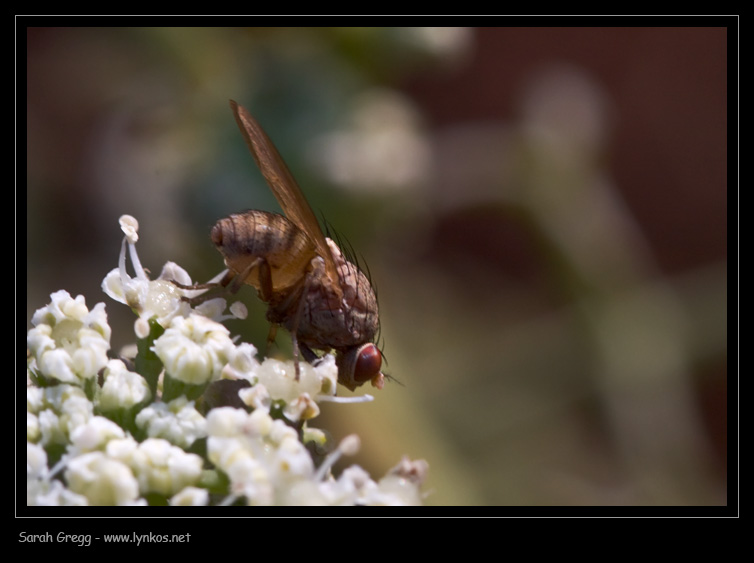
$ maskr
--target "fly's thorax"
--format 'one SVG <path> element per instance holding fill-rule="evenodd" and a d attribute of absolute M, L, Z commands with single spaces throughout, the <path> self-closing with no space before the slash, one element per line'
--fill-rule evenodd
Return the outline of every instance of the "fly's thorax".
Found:
<path fill-rule="evenodd" d="M 340 249 L 335 242 L 328 238 L 327 241 L 334 258 L 339 277 L 339 282 L 343 295 L 343 300 L 345 307 L 363 313 L 366 319 L 373 322 L 374 328 L 375 334 L 378 327 L 378 307 L 376 295 L 369 279 L 356 265 L 346 259 Z"/>
<path fill-rule="evenodd" d="M 306 293 L 303 297 L 305 302 L 297 332 L 299 339 L 312 348 L 321 349 L 331 348 L 342 349 L 373 341 L 379 327 L 377 300 L 373 289 L 368 279 L 358 267 L 345 259 L 335 243 L 328 239 L 339 277 L 337 288 L 323 272 L 318 276 L 318 270 L 324 270 L 324 265 L 315 260 L 311 263 L 315 266 L 309 281 Z"/>
<path fill-rule="evenodd" d="M 254 267 L 249 271 L 251 265 L 260 258 L 267 262 L 271 276 L 273 293 L 285 292 L 302 283 L 312 259 L 316 256 L 313 244 L 309 237 L 284 216 L 273 213 L 255 210 L 250 210 L 219 220 L 211 230 L 211 239 L 225 259 L 226 266 L 237 275 L 248 271 L 245 283 L 260 289 L 260 267 Z"/>

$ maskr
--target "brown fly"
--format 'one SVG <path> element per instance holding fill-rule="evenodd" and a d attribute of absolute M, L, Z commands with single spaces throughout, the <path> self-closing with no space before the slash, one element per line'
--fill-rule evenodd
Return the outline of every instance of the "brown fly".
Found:
<path fill-rule="evenodd" d="M 246 109 L 231 100 L 230 105 L 241 132 L 254 159 L 286 216 L 264 211 L 250 210 L 219 220 L 211 230 L 211 239 L 223 256 L 230 273 L 225 281 L 234 290 L 244 283 L 256 288 L 261 299 L 268 304 L 267 318 L 272 324 L 268 341 L 274 340 L 277 325 L 285 327 L 291 333 L 297 380 L 299 376 L 299 351 L 310 363 L 318 357 L 312 350 L 335 351 L 339 382 L 352 391 L 369 380 L 378 389 L 384 385 L 384 376 L 381 372 L 382 354 L 373 341 L 379 328 L 377 299 L 368 277 L 353 263 L 346 259 L 337 244 L 325 236 L 310 206 L 274 145 L 257 122 Z"/>

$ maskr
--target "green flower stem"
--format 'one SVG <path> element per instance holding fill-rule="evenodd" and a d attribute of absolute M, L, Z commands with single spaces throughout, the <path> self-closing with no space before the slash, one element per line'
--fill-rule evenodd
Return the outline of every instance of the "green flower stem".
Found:
<path fill-rule="evenodd" d="M 146 402 L 127 408 L 122 408 L 102 413 L 103 415 L 117 424 L 132 435 L 135 436 L 142 434 L 142 431 L 137 426 L 135 422 L 136 415 L 150 402 Z"/>
<path fill-rule="evenodd" d="M 184 396 L 189 400 L 195 400 L 202 396 L 209 384 L 207 383 L 194 385 L 185 383 L 170 376 L 170 374 L 166 373 L 163 382 L 163 386 L 162 401 L 169 402 L 179 397 Z"/>
<path fill-rule="evenodd" d="M 213 494 L 220 494 L 224 495 L 228 494 L 230 482 L 227 476 L 221 471 L 211 469 L 203 470 L 198 486 L 206 489 Z"/>
<path fill-rule="evenodd" d="M 146 338 L 137 340 L 137 355 L 135 359 L 135 364 L 136 372 L 143 376 L 148 383 L 153 397 L 156 397 L 157 385 L 158 379 L 164 365 L 152 349 L 155 340 L 164 333 L 165 329 L 154 319 L 149 319 L 150 333 Z"/>

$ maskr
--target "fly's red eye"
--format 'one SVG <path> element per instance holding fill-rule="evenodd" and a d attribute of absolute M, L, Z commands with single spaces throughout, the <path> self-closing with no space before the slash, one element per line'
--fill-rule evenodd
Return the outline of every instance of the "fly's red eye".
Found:
<path fill-rule="evenodd" d="M 363 383 L 370 380 L 379 374 L 381 368 L 382 356 L 378 348 L 373 344 L 367 344 L 359 351 L 353 374 L 353 378 L 355 382 Z"/>

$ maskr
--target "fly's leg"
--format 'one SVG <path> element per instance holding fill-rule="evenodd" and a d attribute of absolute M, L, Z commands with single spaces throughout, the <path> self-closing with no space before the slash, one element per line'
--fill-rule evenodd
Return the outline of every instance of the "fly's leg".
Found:
<path fill-rule="evenodd" d="M 308 294 L 308 291 L 312 274 L 310 271 L 306 276 L 302 292 L 296 310 L 291 329 L 291 334 L 293 350 L 296 377 L 296 381 L 300 381 L 300 373 L 299 356 L 300 350 L 297 335 L 298 328 L 303 312 L 305 303 L 305 299 Z M 311 353 L 308 347 L 302 344 L 301 351 L 306 350 L 303 354 L 307 358 L 307 353 Z"/>
<path fill-rule="evenodd" d="M 236 274 L 228 269 L 222 279 L 217 282 L 212 282 L 189 285 L 182 284 L 174 280 L 170 280 L 176 287 L 186 290 L 209 290 L 217 288 L 224 288 L 224 292 L 231 295 L 237 293 L 252 270 L 259 265 L 261 271 L 263 270 L 262 265 L 266 266 L 267 278 L 267 284 L 265 288 L 271 293 L 272 283 L 269 267 L 263 258 L 258 258 L 253 261 L 241 272 Z M 189 303 L 191 306 L 195 306 L 213 298 L 214 294 L 208 291 L 200 295 L 193 297 L 182 296 L 182 300 Z"/>
<path fill-rule="evenodd" d="M 305 360 L 309 363 L 313 365 L 318 361 L 322 359 L 312 351 L 310 347 L 302 343 L 300 345 L 300 351 Z"/>
<path fill-rule="evenodd" d="M 267 355 L 270 349 L 275 343 L 278 325 L 275 323 L 271 323 L 266 342 L 266 350 L 265 355 Z"/>
<path fill-rule="evenodd" d="M 268 302 L 273 298 L 273 292 L 272 273 L 268 262 L 263 258 L 259 257 L 253 263 L 245 272 L 243 279 L 251 272 L 251 269 L 257 265 L 259 266 L 259 281 L 260 285 L 259 292 L 259 296 L 263 301 Z M 278 323 L 271 322 L 266 344 L 268 350 L 274 343 L 276 338 Z M 294 332 L 292 336 L 295 369 L 296 371 L 296 379 L 298 382 L 300 370 L 298 360 L 298 353 L 297 340 Z"/>
<path fill-rule="evenodd" d="M 228 270 L 220 281 L 188 285 L 182 284 L 174 280 L 170 280 L 172 284 L 181 289 L 188 290 L 211 290 L 220 287 L 227 287 L 233 278 L 233 274 Z M 210 299 L 215 295 L 211 291 L 206 291 L 200 295 L 192 297 L 182 296 L 180 300 L 187 302 L 192 306 L 198 305 Z"/>

